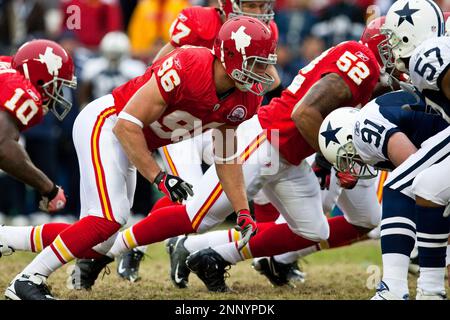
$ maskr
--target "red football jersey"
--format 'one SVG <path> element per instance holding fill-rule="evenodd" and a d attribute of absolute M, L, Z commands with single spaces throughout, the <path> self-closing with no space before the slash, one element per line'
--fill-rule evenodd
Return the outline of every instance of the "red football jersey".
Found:
<path fill-rule="evenodd" d="M 203 46 L 208 48 L 212 48 L 214 43 L 215 38 L 219 31 L 223 23 L 219 9 L 210 7 L 193 6 L 182 10 L 175 21 L 172 24 L 170 30 L 171 44 L 175 47 L 179 47 L 185 45 Z M 274 21 L 271 21 L 269 25 L 276 38 L 274 39 L 278 40 L 278 29 Z"/>
<path fill-rule="evenodd" d="M 301 69 L 288 88 L 284 90 L 281 97 L 272 99 L 269 105 L 259 107 L 258 116 L 262 127 L 268 130 L 268 137 L 274 145 L 278 146 L 280 152 L 284 158 L 292 164 L 297 165 L 304 159 L 315 151 L 303 138 L 291 119 L 291 115 L 295 106 L 316 82 L 329 73 L 336 73 L 347 83 L 352 93 L 352 100 L 346 106 L 362 106 L 368 102 L 378 81 L 380 73 L 380 68 L 374 54 L 364 45 L 355 41 L 348 41 L 331 48 L 323 53 L 309 64 Z M 273 130 L 278 130 L 279 141 L 275 141 L 275 135 Z"/>
<path fill-rule="evenodd" d="M 120 112 L 134 93 L 154 75 L 158 84 L 159 90 L 167 105 L 166 109 L 158 120 L 143 129 L 150 150 L 197 135 L 210 128 L 215 128 L 223 124 L 235 126 L 253 116 L 263 99 L 251 93 L 242 92 L 237 89 L 233 89 L 220 100 L 217 96 L 213 73 L 214 56 L 209 48 L 198 47 L 182 47 L 175 50 L 149 67 L 144 75 L 137 77 L 112 91 L 115 100 L 116 112 Z"/>
<path fill-rule="evenodd" d="M 16 70 L 11 68 L 11 62 L 12 58 L 8 56 L 0 56 L 0 110 L 5 111 L 12 115 L 16 121 L 20 131 L 27 129 L 40 122 L 44 114 L 42 104 L 41 96 L 29 80 Z"/>

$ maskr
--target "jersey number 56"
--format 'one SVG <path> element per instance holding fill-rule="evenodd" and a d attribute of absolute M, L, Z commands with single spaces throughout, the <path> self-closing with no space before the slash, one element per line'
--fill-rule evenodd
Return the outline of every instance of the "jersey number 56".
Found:
<path fill-rule="evenodd" d="M 172 69 L 173 65 L 173 57 L 170 57 L 164 61 L 161 66 L 157 73 L 158 77 L 160 77 L 160 79 L 161 85 L 166 92 L 168 92 L 172 91 L 175 87 L 176 86 L 180 84 L 180 78 L 176 70 Z"/>

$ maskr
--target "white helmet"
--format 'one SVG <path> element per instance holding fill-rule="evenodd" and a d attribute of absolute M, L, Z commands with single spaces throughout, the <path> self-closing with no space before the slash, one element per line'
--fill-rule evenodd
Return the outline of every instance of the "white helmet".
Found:
<path fill-rule="evenodd" d="M 351 107 L 341 107 L 331 112 L 323 121 L 320 127 L 319 134 L 319 143 L 320 151 L 324 156 L 333 166 L 338 172 L 348 173 L 355 177 L 366 179 L 372 178 L 377 176 L 377 170 L 363 163 L 353 143 L 353 133 L 359 110 L 359 109 Z"/>
<path fill-rule="evenodd" d="M 130 44 L 128 36 L 124 32 L 114 31 L 106 34 L 102 39 L 100 45 L 100 50 L 103 55 L 110 60 L 118 60 L 125 55 L 129 54 L 130 48 Z"/>
<path fill-rule="evenodd" d="M 441 9 L 433 0 L 398 0 L 391 6 L 386 15 L 385 23 L 381 28 L 381 32 L 386 35 L 388 39 L 387 44 L 392 52 L 395 60 L 395 67 L 402 72 L 408 72 L 407 68 L 401 58 L 407 58 L 411 56 L 414 49 L 427 39 L 439 36 L 443 36 L 445 32 L 444 17 Z"/>

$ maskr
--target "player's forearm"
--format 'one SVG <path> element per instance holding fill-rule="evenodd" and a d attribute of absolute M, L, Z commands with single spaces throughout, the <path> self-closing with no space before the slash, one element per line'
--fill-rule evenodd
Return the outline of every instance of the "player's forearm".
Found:
<path fill-rule="evenodd" d="M 320 112 L 310 107 L 306 107 L 302 109 L 298 109 L 293 113 L 291 117 L 300 133 L 308 144 L 317 151 L 319 151 L 318 136 L 320 128 L 323 118 Z"/>
<path fill-rule="evenodd" d="M 223 164 L 215 163 L 216 170 L 223 189 L 227 196 L 235 212 L 244 209 L 249 209 L 244 180 L 241 164 Z"/>
<path fill-rule="evenodd" d="M 148 149 L 142 129 L 131 123 L 124 121 L 119 121 L 114 127 L 113 131 L 123 148 L 130 162 L 134 164 L 143 177 L 144 177 L 153 184 L 155 178 L 161 170 L 161 169 L 153 157 Z"/>
<path fill-rule="evenodd" d="M 23 147 L 16 141 L 12 139 L 1 141 L 0 146 L 0 168 L 15 178 L 36 189 L 42 194 L 47 194 L 53 189 L 54 183 L 40 170 L 34 165 Z"/>

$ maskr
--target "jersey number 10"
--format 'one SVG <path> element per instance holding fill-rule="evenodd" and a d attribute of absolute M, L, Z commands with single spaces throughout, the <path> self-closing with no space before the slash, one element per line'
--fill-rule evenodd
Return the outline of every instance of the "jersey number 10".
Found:
<path fill-rule="evenodd" d="M 35 102 L 31 99 L 27 99 L 18 106 L 19 101 L 26 92 L 20 88 L 16 88 L 13 96 L 8 100 L 4 104 L 5 107 L 16 114 L 17 119 L 19 119 L 23 125 L 27 125 L 28 123 L 38 111 L 38 107 Z"/>

